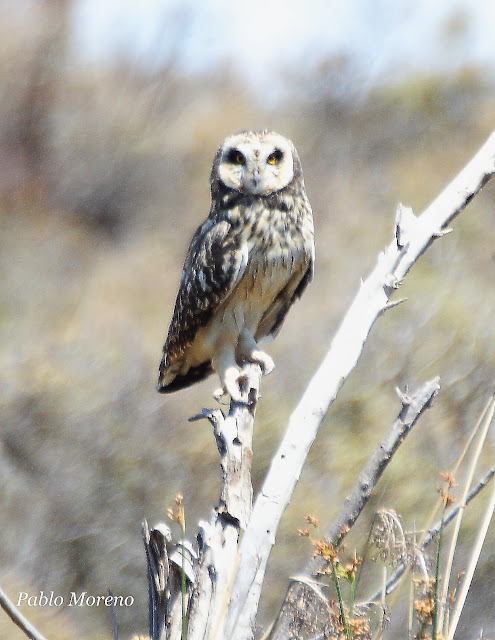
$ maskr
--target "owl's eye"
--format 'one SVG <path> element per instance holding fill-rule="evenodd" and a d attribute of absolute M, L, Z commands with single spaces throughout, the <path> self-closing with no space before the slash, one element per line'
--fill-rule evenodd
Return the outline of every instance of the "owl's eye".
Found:
<path fill-rule="evenodd" d="M 245 164 L 246 160 L 244 154 L 237 149 L 231 149 L 228 154 L 228 159 L 230 163 L 242 165 Z"/>
<path fill-rule="evenodd" d="M 281 159 L 283 155 L 282 151 L 278 149 L 275 149 L 267 158 L 267 163 L 271 165 L 273 165 L 278 164 Z"/>

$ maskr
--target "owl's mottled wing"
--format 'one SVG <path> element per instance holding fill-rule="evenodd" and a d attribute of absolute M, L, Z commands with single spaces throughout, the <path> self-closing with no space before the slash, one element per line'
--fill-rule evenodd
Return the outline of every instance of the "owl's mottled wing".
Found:
<path fill-rule="evenodd" d="M 188 386 L 211 374 L 211 363 L 207 361 L 185 372 L 180 372 L 181 362 L 187 350 L 191 347 L 198 330 L 209 323 L 221 303 L 227 298 L 241 278 L 245 270 L 247 262 L 247 250 L 241 247 L 238 235 L 232 232 L 231 224 L 227 221 L 208 218 L 198 229 L 193 237 L 185 260 L 172 318 L 163 350 L 163 356 L 160 364 L 157 390 L 166 393 Z"/>

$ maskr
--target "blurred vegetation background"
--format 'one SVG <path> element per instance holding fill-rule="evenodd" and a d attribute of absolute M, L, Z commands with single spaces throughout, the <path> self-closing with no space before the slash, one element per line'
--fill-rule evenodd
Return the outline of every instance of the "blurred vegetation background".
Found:
<path fill-rule="evenodd" d="M 23 3 L 21 12 L 5 1 L 0 6 L 0 535 L 0 583 L 15 601 L 17 591 L 102 594 L 133 595 L 135 606 L 118 612 L 122 638 L 147 629 L 146 576 L 140 529 L 142 520 L 162 521 L 177 492 L 183 493 L 189 534 L 194 538 L 197 519 L 207 518 L 218 497 L 220 468 L 208 422 L 187 423 L 187 418 L 212 403 L 213 380 L 166 398 L 154 391 L 155 376 L 185 253 L 192 233 L 209 211 L 208 178 L 212 156 L 224 136 L 244 128 L 272 128 L 291 138 L 298 147 L 315 216 L 317 255 L 316 278 L 269 350 L 278 367 L 263 383 L 255 433 L 254 483 L 258 488 L 287 418 L 324 353 L 359 284 L 392 236 L 396 204 L 401 201 L 419 213 L 483 142 L 495 123 L 495 90 L 492 68 L 460 65 L 455 70 L 399 75 L 393 83 L 371 85 L 365 92 L 351 56 L 337 55 L 317 61 L 309 74 L 290 67 L 278 71 L 285 90 L 272 100 L 250 87 L 228 61 L 203 74 L 187 74 L 174 64 L 174 54 L 153 68 L 117 55 L 89 63 L 73 62 L 69 0 Z M 437 498 L 440 471 L 450 467 L 494 385 L 495 185 L 489 184 L 454 224 L 454 232 L 436 243 L 421 259 L 398 292 L 409 299 L 376 322 L 361 359 L 326 418 L 278 535 L 263 597 L 261 624 L 268 621 L 283 598 L 288 577 L 304 566 L 311 549 L 295 534 L 309 511 L 320 519 L 323 530 L 339 509 L 360 468 L 400 408 L 394 390 L 440 375 L 441 393 L 392 462 L 352 541 L 361 552 L 374 509 L 382 504 L 397 509 L 406 528 L 421 528 Z M 109 610 L 84 608 L 56 611 L 22 609 L 49 638 L 109 638 Z M 460 627 L 495 634 L 493 615 L 494 536 L 493 527 Z M 481 498 L 470 506 L 461 533 L 468 550 L 482 510 Z M 0 637 L 20 638 L 5 616 L 0 615 Z M 492 435 L 485 465 L 493 464 L 495 443 Z"/>

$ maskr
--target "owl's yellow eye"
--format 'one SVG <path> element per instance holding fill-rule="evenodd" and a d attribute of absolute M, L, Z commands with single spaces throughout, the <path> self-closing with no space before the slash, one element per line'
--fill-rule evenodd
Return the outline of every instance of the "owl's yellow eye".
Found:
<path fill-rule="evenodd" d="M 231 149 L 228 155 L 228 160 L 233 163 L 241 165 L 245 164 L 246 160 L 244 154 L 237 149 Z"/>
<path fill-rule="evenodd" d="M 279 149 L 277 149 L 271 153 L 267 158 L 267 163 L 271 165 L 274 165 L 278 163 L 281 159 L 283 154 L 282 153 Z"/>

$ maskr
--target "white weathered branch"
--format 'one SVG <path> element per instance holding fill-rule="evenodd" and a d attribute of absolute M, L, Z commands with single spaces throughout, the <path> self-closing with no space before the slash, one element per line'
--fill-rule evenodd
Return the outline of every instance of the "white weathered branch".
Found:
<path fill-rule="evenodd" d="M 205 409 L 190 420 L 208 419 L 212 426 L 220 457 L 222 472 L 222 485 L 219 503 L 212 513 L 210 520 L 199 522 L 197 555 L 187 539 L 171 547 L 168 527 L 162 524 L 149 531 L 146 521 L 143 525 L 143 539 L 147 557 L 149 597 L 149 626 L 151 639 L 178 640 L 182 637 L 183 617 L 184 613 L 188 640 L 209 640 L 222 637 L 230 591 L 237 565 L 239 534 L 246 526 L 251 514 L 252 504 L 252 489 L 251 478 L 253 425 L 260 384 L 261 370 L 258 364 L 246 363 L 242 370 L 241 402 L 232 401 L 228 415 L 224 415 L 220 409 Z M 180 579 L 183 570 L 186 584 Z"/>
<path fill-rule="evenodd" d="M 237 566 L 238 544 L 240 530 L 245 528 L 251 514 L 252 502 L 251 468 L 252 462 L 252 438 L 255 412 L 261 375 L 260 366 L 253 364 L 245 364 L 242 370 L 245 382 L 241 389 L 242 403 L 231 402 L 229 413 L 225 418 L 220 410 L 204 410 L 198 417 L 206 417 L 212 424 L 223 471 L 220 501 L 209 522 L 200 522 L 198 535 L 199 557 L 195 587 L 193 593 L 187 631 L 187 640 L 199 640 L 221 638 L 224 633 L 228 599 Z"/>
<path fill-rule="evenodd" d="M 252 502 L 251 468 L 252 462 L 252 442 L 254 415 L 259 394 L 261 371 L 260 366 L 250 363 L 244 365 L 243 372 L 246 387 L 240 390 L 244 397 L 245 403 L 231 402 L 229 413 L 226 418 L 219 409 L 211 410 L 206 408 L 198 415 L 189 419 L 194 420 L 207 418 L 212 425 L 215 438 L 220 457 L 222 472 L 222 485 L 220 502 L 216 510 L 217 514 L 222 514 L 225 519 L 236 520 L 241 529 L 245 530 L 251 514 Z"/>
<path fill-rule="evenodd" d="M 399 205 L 393 240 L 379 257 L 374 270 L 362 284 L 331 344 L 329 351 L 311 380 L 298 405 L 290 417 L 285 435 L 273 459 L 262 488 L 256 500 L 251 518 L 241 543 L 239 562 L 228 608 L 224 638 L 234 640 L 251 639 L 266 566 L 280 519 L 289 501 L 322 419 L 343 383 L 356 364 L 370 330 L 378 316 L 387 309 L 391 295 L 414 263 L 435 239 L 446 234 L 446 226 L 468 204 L 495 172 L 495 131 L 466 166 L 419 217 L 415 217 L 411 210 Z"/>

